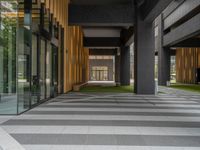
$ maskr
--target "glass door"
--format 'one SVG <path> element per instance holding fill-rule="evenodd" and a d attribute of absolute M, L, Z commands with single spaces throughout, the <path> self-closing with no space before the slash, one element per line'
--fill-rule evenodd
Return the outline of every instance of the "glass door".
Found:
<path fill-rule="evenodd" d="M 55 97 L 57 95 L 58 91 L 58 48 L 56 46 L 52 45 L 52 68 L 51 72 L 52 76 L 51 81 L 52 79 L 51 84 L 51 97 Z"/>
<path fill-rule="evenodd" d="M 92 80 L 97 81 L 108 81 L 108 67 L 104 67 L 94 66 L 96 67 L 92 67 Z"/>
<path fill-rule="evenodd" d="M 108 70 L 104 70 L 102 76 L 102 80 L 104 81 L 108 81 Z"/>
<path fill-rule="evenodd" d="M 100 81 L 100 71 L 98 70 L 96 70 L 96 80 L 99 81 Z"/>
<path fill-rule="evenodd" d="M 31 48 L 30 43 L 31 31 L 25 28 L 21 27 L 18 32 L 20 38 L 18 40 L 19 43 L 18 44 L 19 46 L 17 59 L 18 67 L 17 77 L 18 79 L 18 88 L 17 92 L 18 96 L 18 113 L 21 113 L 29 109 L 30 107 L 30 93 L 31 95 L 30 88 L 30 83 L 31 73 L 30 75 L 31 69 Z"/>
<path fill-rule="evenodd" d="M 41 40 L 40 56 L 40 101 L 44 100 L 46 97 L 45 90 L 46 92 L 46 83 L 45 85 L 46 81 L 45 80 L 46 76 L 45 71 L 46 73 L 45 69 L 46 71 L 45 64 L 46 56 L 45 58 L 46 45 L 45 40 Z"/>
<path fill-rule="evenodd" d="M 32 38 L 32 63 L 31 72 L 32 76 L 31 87 L 31 106 L 32 106 L 38 103 L 39 97 L 39 78 L 38 69 L 39 65 L 38 60 L 38 40 L 37 35 L 34 35 L 33 33 Z"/>
<path fill-rule="evenodd" d="M 51 87 L 51 46 L 50 42 L 47 42 L 46 58 L 46 98 L 50 98 L 50 94 L 51 90 L 50 85 Z"/>

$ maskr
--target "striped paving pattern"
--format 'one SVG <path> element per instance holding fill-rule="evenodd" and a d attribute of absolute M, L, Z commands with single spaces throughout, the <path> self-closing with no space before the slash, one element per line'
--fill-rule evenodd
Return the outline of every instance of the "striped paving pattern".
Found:
<path fill-rule="evenodd" d="M 196 94 L 190 95 L 173 94 L 153 96 L 141 96 L 130 94 L 114 94 L 110 93 L 104 94 L 98 94 L 69 93 L 60 96 L 22 115 L 13 118 L 1 124 L 1 127 L 9 133 L 14 138 L 28 150 L 200 150 L 200 95 Z"/>

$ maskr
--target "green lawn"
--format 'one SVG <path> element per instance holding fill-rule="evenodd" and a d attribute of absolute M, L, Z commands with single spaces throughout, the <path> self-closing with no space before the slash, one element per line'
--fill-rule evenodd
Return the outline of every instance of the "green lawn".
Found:
<path fill-rule="evenodd" d="M 194 85 L 180 84 L 174 84 L 173 86 L 173 83 L 170 87 L 172 88 L 184 90 L 189 91 L 195 92 L 199 92 L 200 94 L 200 85 Z"/>
<path fill-rule="evenodd" d="M 111 86 L 87 86 L 82 88 L 81 88 L 80 92 L 95 92 L 102 93 L 100 92 L 105 93 L 107 92 L 108 93 L 133 93 L 133 86 L 117 86 L 119 87 Z"/>

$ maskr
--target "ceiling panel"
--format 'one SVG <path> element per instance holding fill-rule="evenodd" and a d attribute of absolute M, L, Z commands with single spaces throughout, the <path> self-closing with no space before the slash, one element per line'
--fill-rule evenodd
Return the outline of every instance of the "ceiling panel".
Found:
<path fill-rule="evenodd" d="M 132 0 L 71 0 L 71 3 L 75 4 L 86 5 L 100 5 L 115 4 L 127 4 L 132 2 Z"/>

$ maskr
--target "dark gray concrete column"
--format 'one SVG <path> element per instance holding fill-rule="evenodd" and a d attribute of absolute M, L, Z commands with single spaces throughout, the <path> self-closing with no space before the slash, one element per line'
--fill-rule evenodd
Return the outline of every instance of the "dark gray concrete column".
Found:
<path fill-rule="evenodd" d="M 118 87 L 120 84 L 120 51 L 118 50 L 117 54 L 115 56 L 115 82 Z"/>
<path fill-rule="evenodd" d="M 138 7 L 135 7 L 135 23 L 134 30 L 135 28 L 134 37 L 134 64 L 134 69 L 135 73 L 134 80 L 134 89 L 136 94 L 155 94 L 155 83 L 154 79 L 155 51 L 155 42 L 154 31 L 154 27 L 152 22 L 145 22 L 143 19 L 142 15 L 141 15 Z"/>
<path fill-rule="evenodd" d="M 120 69 L 120 81 L 121 85 L 125 86 L 130 85 L 130 47 L 128 46 L 124 47 L 122 47 L 121 50 L 121 54 Z"/>
<path fill-rule="evenodd" d="M 158 84 L 164 86 L 168 85 L 167 84 L 167 81 L 170 81 L 170 48 L 166 47 L 164 49 L 163 44 L 163 21 L 162 16 L 161 14 L 158 18 L 158 40 L 157 42 L 158 46 L 157 44 L 158 54 Z"/>
<path fill-rule="evenodd" d="M 161 48 L 158 52 L 158 84 L 164 86 L 168 85 L 167 84 L 167 81 L 170 81 L 170 48 L 166 47 L 168 48 Z"/>

